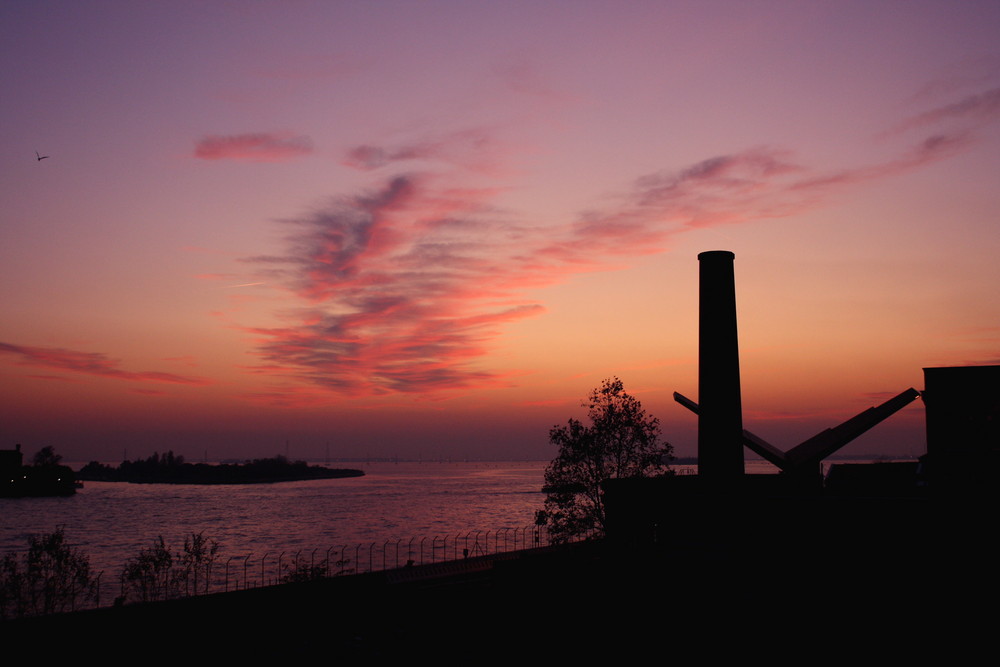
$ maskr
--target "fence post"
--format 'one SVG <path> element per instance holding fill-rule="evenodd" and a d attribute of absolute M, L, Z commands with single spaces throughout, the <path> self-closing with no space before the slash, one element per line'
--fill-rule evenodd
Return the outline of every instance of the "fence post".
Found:
<path fill-rule="evenodd" d="M 237 558 L 237 556 L 232 556 L 227 559 L 225 571 L 225 584 L 224 591 L 228 593 L 229 575 L 229 567 L 230 563 L 233 558 Z"/>

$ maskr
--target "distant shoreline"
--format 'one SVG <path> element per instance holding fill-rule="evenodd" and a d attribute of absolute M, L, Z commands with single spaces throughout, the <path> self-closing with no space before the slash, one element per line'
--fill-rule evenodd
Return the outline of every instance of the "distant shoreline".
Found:
<path fill-rule="evenodd" d="M 77 474 L 77 479 L 84 481 L 119 482 L 146 484 L 184 484 L 207 485 L 256 484 L 357 477 L 366 475 L 362 470 L 343 468 L 329 468 L 307 464 L 302 461 L 290 462 L 283 457 L 260 459 L 234 464 L 184 463 L 182 457 L 174 457 L 172 453 L 161 458 L 156 454 L 148 459 L 134 462 L 126 461 L 115 467 L 95 462 L 88 463 Z"/>

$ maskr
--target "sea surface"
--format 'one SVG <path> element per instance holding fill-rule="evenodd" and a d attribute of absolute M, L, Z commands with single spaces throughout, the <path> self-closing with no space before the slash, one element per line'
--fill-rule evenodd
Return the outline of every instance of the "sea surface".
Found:
<path fill-rule="evenodd" d="M 322 559 L 331 549 L 348 554 L 361 571 L 405 563 L 411 556 L 418 562 L 427 562 L 434 544 L 437 560 L 458 554 L 471 543 L 479 548 L 487 541 L 491 551 L 501 539 L 508 549 L 532 527 L 535 512 L 542 507 L 544 496 L 541 492 L 545 462 L 388 462 L 329 465 L 362 469 L 364 477 L 248 485 L 179 485 L 88 482 L 73 497 L 0 499 L 0 554 L 26 551 L 29 535 L 48 533 L 61 526 L 69 543 L 90 558 L 92 569 L 116 580 L 127 560 L 161 536 L 170 550 L 180 552 L 186 536 L 199 532 L 219 543 L 218 563 L 275 563 L 278 558 Z"/>
<path fill-rule="evenodd" d="M 0 555 L 27 552 L 29 537 L 63 529 L 67 542 L 90 560 L 92 572 L 100 574 L 103 605 L 116 596 L 125 564 L 162 537 L 166 546 L 179 558 L 186 538 L 198 532 L 220 546 L 212 572 L 213 590 L 274 584 L 300 564 L 329 563 L 331 573 L 365 572 L 403 566 L 410 560 L 420 564 L 463 558 L 467 549 L 470 556 L 545 544 L 544 531 L 535 531 L 534 514 L 544 506 L 543 477 L 547 461 L 522 462 L 409 462 L 333 463 L 328 467 L 351 467 L 364 470 L 364 477 L 248 485 L 182 485 L 88 482 L 72 497 L 0 499 Z M 747 461 L 747 473 L 772 473 L 776 470 L 764 461 Z M 677 474 L 696 474 L 696 466 L 674 465 Z"/>

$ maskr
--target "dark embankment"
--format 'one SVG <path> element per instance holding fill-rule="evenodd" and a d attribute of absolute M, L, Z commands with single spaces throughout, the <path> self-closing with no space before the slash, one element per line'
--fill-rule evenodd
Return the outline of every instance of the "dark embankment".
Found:
<path fill-rule="evenodd" d="M 931 511 L 908 507 L 881 508 L 867 520 L 864 506 L 790 525 L 775 514 L 737 527 L 685 522 L 685 532 L 657 545 L 636 546 L 605 541 L 402 570 L 2 624 L 6 646 L 45 646 L 68 657 L 92 654 L 122 659 L 257 658 L 349 660 L 424 657 L 444 663 L 514 664 L 621 659 L 628 664 L 681 659 L 743 663 L 749 656 L 792 659 L 798 664 L 830 663 L 867 658 L 897 662 L 937 655 L 958 663 L 992 639 L 993 617 L 989 607 L 998 591 L 994 564 L 997 549 L 976 518 L 955 505 Z"/>

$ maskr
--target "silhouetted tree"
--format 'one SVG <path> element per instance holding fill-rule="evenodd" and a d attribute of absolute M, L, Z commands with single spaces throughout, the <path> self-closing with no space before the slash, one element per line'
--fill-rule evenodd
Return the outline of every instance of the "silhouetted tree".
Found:
<path fill-rule="evenodd" d="M 173 564 L 173 555 L 161 537 L 154 539 L 150 548 L 142 548 L 137 555 L 127 560 L 122 575 L 123 597 L 128 599 L 132 593 L 140 601 L 145 602 L 172 597 L 173 588 L 170 571 Z"/>
<path fill-rule="evenodd" d="M 623 382 L 616 377 L 604 380 L 600 386 L 592 391 L 583 406 L 588 408 L 589 426 L 571 418 L 566 425 L 553 427 L 550 431 L 550 442 L 558 447 L 558 453 L 545 470 L 545 490 L 547 494 L 543 510 L 538 513 L 538 524 L 547 524 L 553 541 L 564 541 L 572 537 L 604 532 L 606 519 L 601 487 L 604 479 L 655 476 L 669 472 L 667 464 L 671 457 L 672 446 L 667 443 L 659 444 L 660 431 L 658 419 L 646 414 L 639 401 L 624 391 Z"/>
<path fill-rule="evenodd" d="M 173 552 L 161 536 L 156 537 L 148 548 L 141 548 L 137 554 L 127 560 L 122 573 L 122 601 L 132 600 L 146 602 L 208 592 L 211 579 L 211 571 L 219 550 L 218 542 L 205 536 L 203 532 L 193 533 L 185 536 L 182 552 Z"/>
<path fill-rule="evenodd" d="M 33 466 L 40 467 L 52 466 L 59 465 L 63 456 L 55 454 L 54 448 L 51 446 L 46 446 L 36 452 L 33 458 Z"/>
<path fill-rule="evenodd" d="M 90 570 L 89 558 L 67 544 L 63 530 L 60 526 L 53 533 L 29 536 L 29 550 L 19 558 L 13 554 L 7 554 L 0 563 L 0 618 L 57 613 L 74 609 L 77 604 L 96 597 L 96 581 Z"/>
<path fill-rule="evenodd" d="M 185 537 L 182 554 L 179 559 L 181 570 L 175 575 L 179 587 L 183 586 L 186 592 L 197 594 L 199 586 L 199 578 L 203 579 L 203 587 L 207 593 L 211 577 L 211 568 L 217 556 L 219 546 L 217 541 L 205 537 L 203 532 L 193 533 Z"/>

